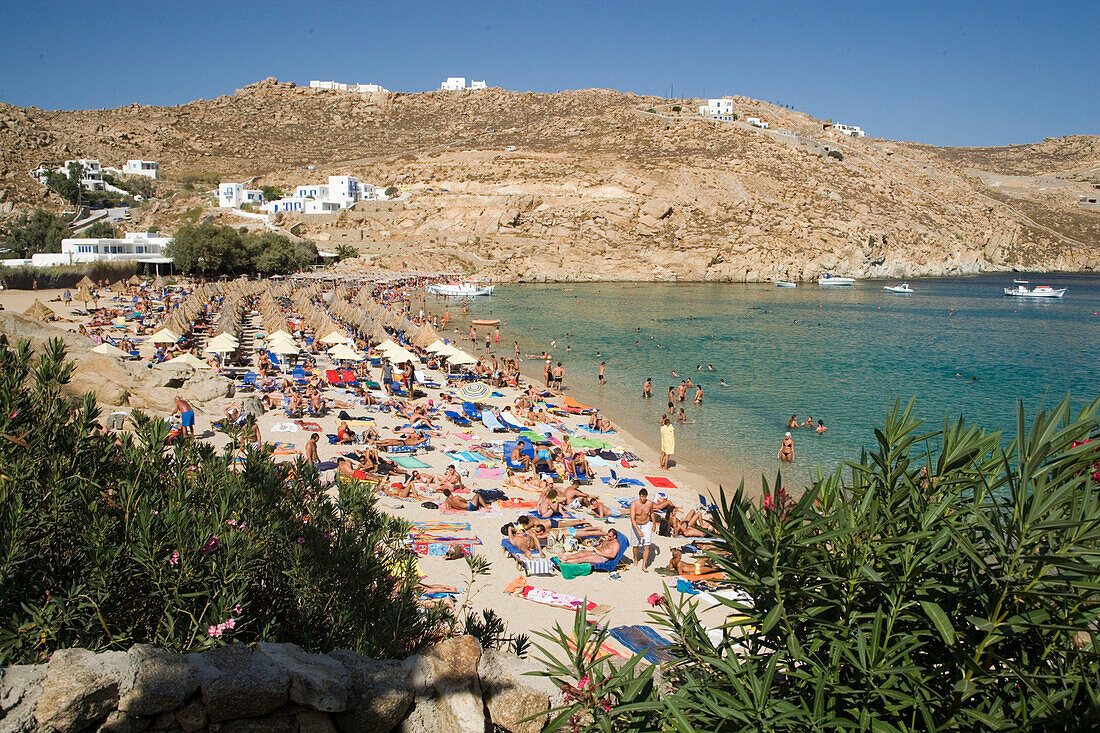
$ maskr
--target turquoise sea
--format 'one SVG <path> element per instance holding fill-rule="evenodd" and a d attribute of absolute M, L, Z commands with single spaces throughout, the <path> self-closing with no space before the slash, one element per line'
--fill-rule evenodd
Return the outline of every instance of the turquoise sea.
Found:
<path fill-rule="evenodd" d="M 516 339 L 524 355 L 549 351 L 565 368 L 567 393 L 600 408 L 640 438 L 657 443 L 657 421 L 667 408 L 667 388 L 689 378 L 704 388 L 704 404 L 693 406 L 694 388 L 683 403 L 690 424 L 677 425 L 677 459 L 736 482 L 745 468 L 753 485 L 762 471 L 772 478 L 779 465 L 776 456 L 789 417 L 824 419 L 829 431 L 822 436 L 804 428 L 794 429 L 795 463 L 783 469 L 788 483 L 800 484 L 818 464 L 830 471 L 843 459 L 857 460 L 895 398 L 916 397 L 916 413 L 938 427 L 947 413 L 1014 435 L 1016 401 L 1023 399 L 1028 412 L 1054 405 L 1069 392 L 1078 405 L 1100 394 L 1100 276 L 999 274 L 964 278 L 914 280 L 912 297 L 884 294 L 881 281 L 863 281 L 850 288 L 823 289 L 808 283 L 789 290 L 763 284 L 641 284 L 501 285 L 492 297 L 473 299 L 469 317 L 502 319 L 500 354 L 511 355 Z M 1015 277 L 1070 288 L 1061 300 L 1022 300 L 1001 295 Z M 654 399 L 642 400 L 642 382 L 652 377 Z M 597 369 L 606 360 L 607 385 L 598 386 Z M 452 321 L 463 322 L 459 306 L 451 302 Z M 432 311 L 442 311 L 443 303 L 429 299 Z M 542 373 L 537 361 L 524 370 Z"/>

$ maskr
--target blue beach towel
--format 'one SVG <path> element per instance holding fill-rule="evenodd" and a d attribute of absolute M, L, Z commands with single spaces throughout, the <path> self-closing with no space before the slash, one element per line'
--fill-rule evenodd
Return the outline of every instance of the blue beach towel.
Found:
<path fill-rule="evenodd" d="M 654 663 L 674 660 L 673 655 L 662 647 L 671 645 L 670 641 L 662 637 L 650 627 L 643 625 L 635 625 L 633 626 L 619 626 L 610 630 L 610 635 L 631 651 L 637 653 L 643 653 L 645 660 Z"/>
<path fill-rule="evenodd" d="M 617 478 L 617 486 L 636 486 L 643 487 L 646 485 L 641 480 L 632 478 Z M 601 477 L 601 481 L 604 483 L 609 483 L 613 480 L 611 477 Z"/>

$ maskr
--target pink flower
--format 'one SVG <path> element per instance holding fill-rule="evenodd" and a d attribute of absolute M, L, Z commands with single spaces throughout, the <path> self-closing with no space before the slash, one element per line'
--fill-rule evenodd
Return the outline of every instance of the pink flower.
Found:
<path fill-rule="evenodd" d="M 169 566 L 174 566 L 178 564 L 180 559 L 180 555 L 178 551 L 174 551 L 168 561 Z"/>
<path fill-rule="evenodd" d="M 297 541 L 300 544 L 304 544 L 305 542 L 305 538 L 303 537 L 299 537 Z"/>
<path fill-rule="evenodd" d="M 237 525 L 237 521 L 232 519 L 230 519 L 225 521 L 225 524 L 232 527 L 236 527 Z"/>
<path fill-rule="evenodd" d="M 607 702 L 602 700 L 599 704 L 605 712 L 610 712 L 611 710 L 611 705 Z"/>
<path fill-rule="evenodd" d="M 212 638 L 218 638 L 222 635 L 223 631 L 220 626 L 211 625 L 207 630 L 208 636 Z"/>
<path fill-rule="evenodd" d="M 242 613 L 242 608 L 240 604 L 237 604 L 234 608 L 234 613 L 238 615 Z"/>
<path fill-rule="evenodd" d="M 235 628 L 235 619 L 231 618 L 224 622 L 221 626 L 225 629 L 231 630 Z"/>
<path fill-rule="evenodd" d="M 650 595 L 647 599 L 648 603 L 652 606 L 659 606 L 665 602 L 665 598 L 659 594 L 655 593 Z"/>
<path fill-rule="evenodd" d="M 579 680 L 577 686 L 579 690 L 584 690 L 591 685 L 590 677 L 586 674 Z"/>
<path fill-rule="evenodd" d="M 216 550 L 219 544 L 219 540 L 216 535 L 212 535 L 201 548 L 201 551 L 205 554 L 209 554 Z"/>
<path fill-rule="evenodd" d="M 765 510 L 770 511 L 774 508 L 774 502 L 771 494 L 766 494 L 763 498 L 763 506 Z"/>

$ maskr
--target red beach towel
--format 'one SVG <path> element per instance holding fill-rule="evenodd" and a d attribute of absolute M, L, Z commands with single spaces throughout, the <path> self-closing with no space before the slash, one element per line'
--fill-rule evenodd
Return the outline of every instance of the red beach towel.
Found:
<path fill-rule="evenodd" d="M 645 476 L 646 480 L 653 486 L 657 488 L 662 488 L 673 489 L 678 488 L 671 480 L 665 477 L 659 477 Z"/>

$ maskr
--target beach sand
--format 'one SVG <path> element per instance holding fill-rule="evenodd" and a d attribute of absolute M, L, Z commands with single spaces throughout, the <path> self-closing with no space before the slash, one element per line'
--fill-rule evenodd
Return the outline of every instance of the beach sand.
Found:
<path fill-rule="evenodd" d="M 574 612 L 543 605 L 503 592 L 507 585 L 523 574 L 501 548 L 501 526 L 528 510 L 509 509 L 449 514 L 422 507 L 420 501 L 403 501 L 382 495 L 378 503 L 383 510 L 409 521 L 468 522 L 481 543 L 474 550 L 492 562 L 489 574 L 475 580 L 468 610 L 494 609 L 507 623 L 510 634 L 549 629 L 556 623 L 571 627 Z M 684 538 L 660 537 L 654 532 L 654 551 L 648 573 L 632 563 L 621 572 L 621 579 L 613 580 L 604 572 L 565 581 L 560 575 L 530 577 L 528 583 L 536 587 L 584 598 L 611 607 L 605 614 L 589 617 L 612 626 L 651 623 L 647 598 L 654 593 L 675 593 L 676 578 L 660 576 L 653 571 L 669 562 L 671 549 L 691 541 Z M 656 446 L 621 429 L 613 434 L 595 436 L 644 459 L 633 468 L 615 467 L 619 476 L 645 480 L 645 476 L 668 477 L 678 488 L 656 489 L 646 483 L 652 497 L 660 490 L 685 511 L 699 505 L 699 494 L 715 488 L 720 479 L 694 467 L 675 465 L 668 471 L 659 470 Z M 440 475 L 455 462 L 442 451 L 450 448 L 462 451 L 468 444 L 504 440 L 515 434 L 501 433 L 491 436 L 485 428 L 472 430 L 474 437 L 469 442 L 458 437 L 463 431 L 438 414 L 436 423 L 444 435 L 432 439 L 433 449 L 416 457 L 431 466 L 420 470 Z M 82 318 L 71 315 L 61 303 L 48 301 L 60 297 L 61 291 L 9 291 L 0 292 L 0 302 L 6 309 L 22 311 L 37 297 L 70 322 L 53 324 L 74 331 Z M 468 574 L 466 562 L 433 556 L 419 558 L 419 565 L 428 582 L 464 587 Z M 211 428 L 211 421 L 220 420 L 231 398 L 195 405 L 197 413 L 196 436 L 220 447 L 227 437 Z M 264 441 L 284 441 L 302 450 L 311 433 L 300 429 L 290 432 L 273 432 L 274 425 L 288 422 L 281 412 L 268 412 L 258 420 Z M 506 470 L 498 479 L 477 478 L 473 475 L 479 463 L 458 463 L 465 485 L 471 489 L 504 489 Z M 612 491 L 598 479 L 584 490 L 598 495 L 607 506 L 615 507 L 614 496 L 637 496 L 637 486 Z M 392 435 L 391 429 L 405 421 L 397 415 L 374 411 L 367 413 L 383 437 Z M 512 404 L 519 392 L 503 387 L 483 403 L 496 408 Z M 611 525 L 581 513 L 597 527 L 614 527 L 631 537 L 630 519 L 621 516 Z M 319 447 L 321 461 L 332 460 L 342 451 L 322 437 Z M 324 433 L 336 433 L 335 411 L 316 419 Z M 705 624 L 720 624 L 725 612 L 720 607 L 703 614 Z M 586 418 L 566 418 L 566 426 L 580 436 L 590 435 L 577 428 Z M 538 495 L 506 487 L 507 495 L 533 501 Z M 139 346 L 143 361 L 152 355 L 152 345 L 146 343 Z M 439 406 L 441 390 L 428 388 L 427 395 Z M 159 416 L 167 418 L 172 406 L 165 405 Z M 539 362 L 524 362 L 525 367 L 540 369 Z M 364 407 L 348 410 L 355 415 L 364 415 Z M 597 475 L 608 475 L 608 468 L 596 468 Z M 295 456 L 276 456 L 276 460 L 294 460 Z M 379 368 L 371 368 L 372 379 L 379 376 Z M 322 371 L 328 366 L 323 358 L 318 366 Z M 481 464 L 499 466 L 497 462 L 486 460 Z M 632 550 L 628 550 L 623 560 L 631 560 Z M 439 375 L 424 369 L 432 378 Z M 569 390 L 576 399 L 581 393 Z M 658 431 L 653 425 L 654 443 Z M 613 412 L 607 415 L 614 422 Z"/>

